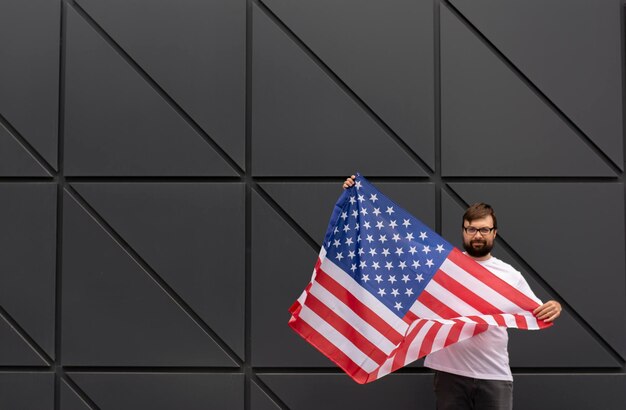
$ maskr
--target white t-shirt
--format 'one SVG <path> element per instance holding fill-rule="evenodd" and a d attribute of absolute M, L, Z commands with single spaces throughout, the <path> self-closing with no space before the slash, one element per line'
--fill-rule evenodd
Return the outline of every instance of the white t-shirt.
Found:
<path fill-rule="evenodd" d="M 497 326 L 490 326 L 487 330 L 475 336 L 432 353 L 426 357 L 424 365 L 432 369 L 479 379 L 513 381 L 509 365 L 508 348 L 508 336 L 506 328 Z M 492 256 L 489 260 L 477 262 L 502 279 L 541 304 L 543 304 L 534 294 L 520 272 L 516 270 L 510 265 Z"/>

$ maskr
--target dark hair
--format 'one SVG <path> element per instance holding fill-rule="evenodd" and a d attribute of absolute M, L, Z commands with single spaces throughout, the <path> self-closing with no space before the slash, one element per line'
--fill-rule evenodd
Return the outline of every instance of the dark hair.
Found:
<path fill-rule="evenodd" d="M 495 213 L 492 207 L 488 204 L 480 202 L 482 203 L 473 203 L 466 211 L 463 216 L 462 227 L 463 227 L 465 221 L 471 222 L 474 220 L 484 218 L 484 217 L 491 216 L 493 220 L 493 228 L 497 228 L 497 221 Z"/>

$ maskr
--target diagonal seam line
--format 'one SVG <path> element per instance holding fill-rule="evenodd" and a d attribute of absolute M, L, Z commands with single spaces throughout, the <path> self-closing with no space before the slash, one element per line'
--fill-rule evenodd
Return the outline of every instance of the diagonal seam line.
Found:
<path fill-rule="evenodd" d="M 93 410 L 100 410 L 100 407 L 89 397 L 71 377 L 66 373 L 65 373 L 60 377 L 72 391 L 86 404 Z"/>
<path fill-rule="evenodd" d="M 3 126 L 20 146 L 25 150 L 26 150 L 39 166 L 43 168 L 45 172 L 52 176 L 57 173 L 53 166 L 48 163 L 46 159 L 35 149 L 31 143 L 26 140 L 8 120 L 0 112 L 0 126 Z"/>
<path fill-rule="evenodd" d="M 624 172 L 617 163 L 612 159 L 587 135 L 582 130 L 576 123 L 572 120 L 537 86 L 503 53 L 467 18 L 448 0 L 443 0 L 449 11 L 474 34 L 480 41 L 514 73 L 518 76 L 520 80 L 544 102 L 565 124 L 569 126 L 585 145 L 601 159 L 617 176 Z"/>
<path fill-rule="evenodd" d="M 83 19 L 86 23 L 90 25 L 103 40 L 116 51 L 121 58 L 133 69 L 137 72 L 144 81 L 155 90 L 160 97 L 199 135 L 210 147 L 214 149 L 219 156 L 240 176 L 245 173 L 240 167 L 221 146 L 217 144 L 205 130 L 147 73 L 106 31 L 78 4 L 72 1 L 71 6 Z"/>
<path fill-rule="evenodd" d="M 626 362 L 619 352 L 610 344 L 575 310 L 573 306 L 566 301 L 561 295 L 526 262 L 522 256 L 518 253 L 503 239 L 501 235 L 497 235 L 499 239 L 496 239 L 501 246 L 515 258 L 516 262 L 520 264 L 542 287 L 561 301 L 564 306 L 574 319 L 619 363 L 623 366 Z M 447 184 L 444 188 L 458 204 L 465 208 L 470 205 L 458 194 Z"/>
<path fill-rule="evenodd" d="M 259 7 L 277 27 L 281 29 L 286 36 L 291 40 L 330 78 L 334 81 L 334 83 L 352 99 L 365 113 L 369 115 L 374 122 L 397 144 L 405 151 L 408 156 L 412 159 L 429 175 L 433 173 L 431 167 L 415 153 L 413 149 L 362 99 L 308 46 L 266 5 L 260 0 L 255 1 Z"/>
<path fill-rule="evenodd" d="M 237 366 L 242 366 L 243 362 L 235 352 L 230 347 L 194 310 L 127 242 L 116 232 L 113 228 L 71 185 L 66 185 L 66 191 L 101 228 L 128 254 L 131 259 L 145 271 L 148 275 L 163 291 L 167 295 L 172 299 L 174 303 L 186 313 L 194 323 L 204 331 L 208 337 L 212 339 Z"/>
<path fill-rule="evenodd" d="M 11 327 L 24 341 L 44 362 L 46 366 L 51 366 L 54 361 L 38 344 L 18 322 L 4 309 L 4 307 L 0 306 L 0 318 L 4 319 Z"/>
<path fill-rule="evenodd" d="M 251 374 L 251 379 L 256 386 L 261 390 L 277 405 L 282 409 L 288 410 L 289 408 L 276 393 L 275 393 L 258 377 L 256 373 Z"/>
<path fill-rule="evenodd" d="M 285 221 L 315 252 L 319 252 L 320 246 L 276 201 L 258 184 L 254 182 L 252 184 L 252 188 L 260 197 Z"/>

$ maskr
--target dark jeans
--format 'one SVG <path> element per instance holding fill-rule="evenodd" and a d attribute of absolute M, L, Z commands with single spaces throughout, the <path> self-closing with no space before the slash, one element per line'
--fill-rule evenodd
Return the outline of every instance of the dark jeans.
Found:
<path fill-rule="evenodd" d="M 434 389 L 436 397 L 436 406 L 437 410 L 462 410 L 466 409 L 479 410 L 489 409 L 496 410 L 508 410 L 512 409 L 512 403 L 513 383 L 509 381 L 475 379 L 468 377 L 457 375 L 439 371 L 435 371 L 434 384 Z"/>

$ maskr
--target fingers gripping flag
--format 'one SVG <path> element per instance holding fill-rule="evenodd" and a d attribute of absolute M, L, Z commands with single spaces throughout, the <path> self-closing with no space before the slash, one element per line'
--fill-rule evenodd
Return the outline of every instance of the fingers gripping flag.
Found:
<path fill-rule="evenodd" d="M 467 256 L 381 193 L 363 177 L 358 174 L 355 186 L 344 191 L 335 206 L 310 283 L 290 309 L 292 315 L 288 325 L 339 366 L 358 383 L 371 382 L 428 354 L 482 332 L 491 325 L 524 329 L 539 329 L 550 325 L 536 319 L 532 313 L 538 303 L 484 268 Z"/>

